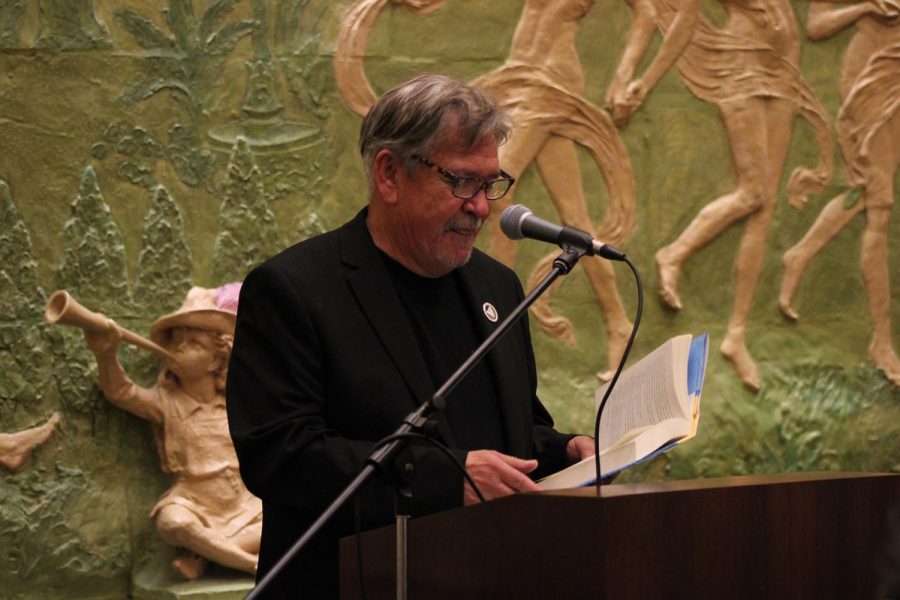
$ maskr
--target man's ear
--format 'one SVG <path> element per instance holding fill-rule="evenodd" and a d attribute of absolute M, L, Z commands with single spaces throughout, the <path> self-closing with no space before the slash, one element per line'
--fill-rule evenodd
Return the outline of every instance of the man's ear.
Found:
<path fill-rule="evenodd" d="M 400 171 L 403 167 L 392 152 L 385 149 L 383 149 L 376 154 L 373 164 L 373 184 L 376 191 L 384 202 L 391 204 L 397 203 Z"/>

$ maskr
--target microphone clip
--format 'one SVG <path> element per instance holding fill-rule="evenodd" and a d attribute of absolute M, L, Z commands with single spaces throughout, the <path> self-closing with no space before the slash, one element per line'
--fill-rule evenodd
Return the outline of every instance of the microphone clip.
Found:
<path fill-rule="evenodd" d="M 587 252 L 587 248 L 580 244 L 573 245 L 568 243 L 559 244 L 563 251 L 560 255 L 555 258 L 552 265 L 557 268 L 564 274 L 569 274 L 576 265 L 579 259 L 583 257 Z"/>

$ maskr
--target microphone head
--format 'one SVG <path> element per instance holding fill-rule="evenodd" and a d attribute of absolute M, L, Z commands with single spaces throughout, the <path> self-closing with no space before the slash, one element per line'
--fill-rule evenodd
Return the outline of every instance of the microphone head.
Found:
<path fill-rule="evenodd" d="M 523 219 L 532 213 L 528 208 L 520 204 L 516 204 L 510 206 L 503 211 L 500 216 L 500 227 L 502 232 L 509 238 L 515 240 L 523 239 L 522 224 Z"/>

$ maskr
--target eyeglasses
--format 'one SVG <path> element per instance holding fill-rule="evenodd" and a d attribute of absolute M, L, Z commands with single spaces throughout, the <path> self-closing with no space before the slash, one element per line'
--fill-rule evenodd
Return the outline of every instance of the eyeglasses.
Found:
<path fill-rule="evenodd" d="M 453 195 L 460 199 L 467 200 L 475 197 L 483 188 L 487 200 L 498 200 L 506 194 L 514 183 L 515 179 L 501 169 L 500 177 L 488 180 L 478 177 L 470 177 L 458 176 L 420 155 L 414 154 L 412 158 L 437 172 L 452 188 Z"/>

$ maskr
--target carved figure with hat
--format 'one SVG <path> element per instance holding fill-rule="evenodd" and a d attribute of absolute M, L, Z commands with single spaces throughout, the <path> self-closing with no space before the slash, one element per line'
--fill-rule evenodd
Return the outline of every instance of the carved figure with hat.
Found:
<path fill-rule="evenodd" d="M 233 283 L 214 289 L 192 287 L 179 310 L 155 320 L 150 329 L 151 340 L 167 351 L 156 383 L 150 388 L 139 387 L 126 374 L 117 357 L 122 331 L 111 319 L 105 332 L 85 330 L 86 341 L 96 358 L 101 389 L 111 403 L 153 423 L 163 471 L 172 474 L 173 482 L 151 511 L 158 532 L 167 543 L 186 549 L 188 553 L 178 557 L 172 564 L 185 578 L 192 579 L 202 574 L 207 560 L 255 574 L 261 533 L 261 502 L 245 488 L 239 474 L 238 463 L 229 434 L 225 405 L 225 380 L 232 342 L 240 283 Z"/>

